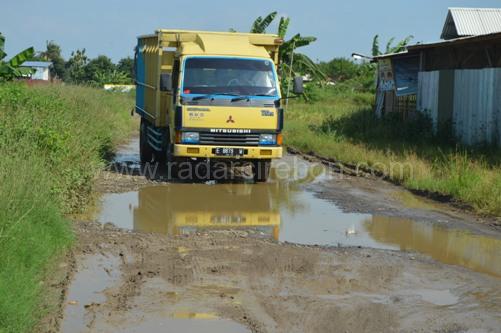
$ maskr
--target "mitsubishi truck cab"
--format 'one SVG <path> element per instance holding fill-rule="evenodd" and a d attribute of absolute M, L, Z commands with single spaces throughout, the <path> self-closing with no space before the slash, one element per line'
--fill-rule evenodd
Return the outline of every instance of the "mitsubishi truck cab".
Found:
<path fill-rule="evenodd" d="M 276 35 L 223 32 L 208 32 L 173 30 L 157 30 L 154 34 L 138 37 L 135 59 L 136 77 L 136 112 L 141 116 L 140 135 L 140 154 L 142 162 L 159 161 L 174 167 L 183 161 L 198 162 L 225 162 L 232 165 L 250 164 L 253 168 L 254 179 L 259 182 L 266 181 L 269 175 L 271 160 L 282 157 L 284 113 L 281 103 L 282 99 L 277 71 L 279 46 L 284 42 Z"/>

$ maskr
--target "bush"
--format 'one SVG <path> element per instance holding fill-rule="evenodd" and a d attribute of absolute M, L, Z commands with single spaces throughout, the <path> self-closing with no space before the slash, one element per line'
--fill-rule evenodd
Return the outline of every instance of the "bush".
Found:
<path fill-rule="evenodd" d="M 91 190 L 92 180 L 95 174 L 103 165 L 103 155 L 130 132 L 131 126 L 127 111 L 132 106 L 131 99 L 124 95 L 112 94 L 88 88 L 52 85 L 29 88 L 23 85 L 11 83 L 0 85 L 0 203 L 0 321 L 0 332 L 16 332 L 31 331 L 33 326 L 44 314 L 40 305 L 43 297 L 45 272 L 50 260 L 61 254 L 71 243 L 73 238 L 70 225 L 63 214 L 76 211 L 84 205 Z"/>

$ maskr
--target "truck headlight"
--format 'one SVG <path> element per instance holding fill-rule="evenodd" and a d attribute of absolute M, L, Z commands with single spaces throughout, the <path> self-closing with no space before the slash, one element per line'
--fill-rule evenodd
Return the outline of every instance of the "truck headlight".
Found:
<path fill-rule="evenodd" d="M 197 132 L 183 132 L 181 136 L 181 142 L 185 144 L 195 144 L 199 143 L 199 133 Z"/>
<path fill-rule="evenodd" d="M 274 134 L 262 134 L 260 135 L 259 144 L 262 145 L 276 145 L 277 141 L 276 140 L 276 135 Z"/>

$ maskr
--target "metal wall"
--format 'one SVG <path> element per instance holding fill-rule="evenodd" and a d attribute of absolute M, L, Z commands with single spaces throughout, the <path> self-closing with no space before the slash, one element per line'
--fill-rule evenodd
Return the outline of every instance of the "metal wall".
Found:
<path fill-rule="evenodd" d="M 489 68 L 491 69 L 471 70 L 455 70 L 454 95 L 453 126 L 455 134 L 461 142 L 470 145 L 486 143 L 496 143 L 501 144 L 499 137 L 499 115 L 501 106 L 499 96 L 501 92 L 501 69 Z"/>
<path fill-rule="evenodd" d="M 434 132 L 437 133 L 438 123 L 438 116 L 439 94 L 439 71 L 432 71 L 430 72 L 419 72 L 418 77 L 418 83 L 417 106 L 416 105 L 417 110 L 426 114 L 431 118 Z"/>
<path fill-rule="evenodd" d="M 501 147 L 501 68 L 489 68 L 477 70 L 433 71 L 431 72 L 419 72 L 417 110 L 428 114 L 432 119 L 434 131 L 443 130 L 439 125 L 451 123 L 453 132 L 460 142 L 469 145 L 488 143 L 496 143 Z"/>

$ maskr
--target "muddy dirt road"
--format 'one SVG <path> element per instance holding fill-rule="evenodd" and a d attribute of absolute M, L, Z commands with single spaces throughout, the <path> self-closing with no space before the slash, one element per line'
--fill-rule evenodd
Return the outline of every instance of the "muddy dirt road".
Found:
<path fill-rule="evenodd" d="M 147 178 L 138 163 L 136 139 L 119 151 L 111 171 L 103 172 L 98 181 L 99 203 L 94 211 L 76 218 L 75 227 L 79 240 L 71 260 L 69 279 L 60 320 L 51 327 L 60 332 L 431 332 L 501 332 L 501 233 L 491 220 L 482 220 L 446 206 L 420 199 L 401 189 L 377 180 L 354 178 L 330 173 L 321 166 L 290 155 L 274 166 L 272 179 L 267 184 L 251 184 L 244 178 L 231 183 L 198 182 L 194 183 L 163 182 L 161 173 Z"/>

